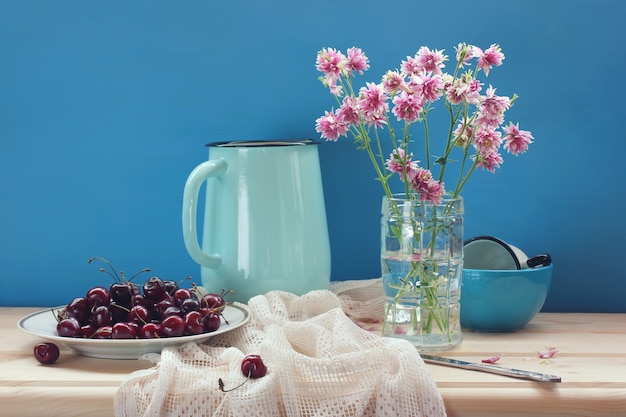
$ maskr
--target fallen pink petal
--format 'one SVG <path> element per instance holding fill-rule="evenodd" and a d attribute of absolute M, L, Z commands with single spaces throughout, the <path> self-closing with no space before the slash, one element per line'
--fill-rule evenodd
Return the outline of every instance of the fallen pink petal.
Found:
<path fill-rule="evenodd" d="M 543 352 L 537 352 L 538 357 L 542 359 L 546 359 L 553 358 L 556 354 L 559 351 L 554 347 L 546 347 L 547 351 Z"/>
<path fill-rule="evenodd" d="M 485 359 L 482 360 L 482 363 L 493 364 L 494 364 L 500 360 L 502 356 L 501 355 L 498 355 Z"/>

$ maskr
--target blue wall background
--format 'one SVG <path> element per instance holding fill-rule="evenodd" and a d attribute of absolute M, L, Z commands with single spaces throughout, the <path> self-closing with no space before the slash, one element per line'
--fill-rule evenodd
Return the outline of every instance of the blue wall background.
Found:
<path fill-rule="evenodd" d="M 554 282 L 544 311 L 626 311 L 626 281 L 623 267 L 625 186 L 623 176 L 625 145 L 622 123 L 625 112 L 623 71 L 626 60 L 626 3 L 620 1 L 502 0 L 417 2 L 320 0 L 304 2 L 281 0 L 232 2 L 144 0 L 83 1 L 2 0 L 0 8 L 0 305 L 54 305 L 63 303 L 93 285 L 110 281 L 86 260 L 94 255 L 108 258 L 120 269 L 130 273 L 147 266 L 164 278 L 178 279 L 191 274 L 199 281 L 199 268 L 185 252 L 180 225 L 182 189 L 190 170 L 207 158 L 206 142 L 237 139 L 317 138 L 314 121 L 334 102 L 318 81 L 314 58 L 321 47 L 362 47 L 371 60 L 371 69 L 360 82 L 373 81 L 423 45 L 452 52 L 458 41 L 485 47 L 499 42 L 506 56 L 505 63 L 488 77 L 502 95 L 518 93 L 521 97 L 507 117 L 533 133 L 535 142 L 523 158 L 508 157 L 496 175 L 479 171 L 466 189 L 466 235 L 495 234 L 532 254 L 549 251 L 555 260 Z M 378 277 L 380 190 L 365 154 L 356 151 L 350 140 L 319 145 L 333 257 L 332 274 L 335 280 Z"/>

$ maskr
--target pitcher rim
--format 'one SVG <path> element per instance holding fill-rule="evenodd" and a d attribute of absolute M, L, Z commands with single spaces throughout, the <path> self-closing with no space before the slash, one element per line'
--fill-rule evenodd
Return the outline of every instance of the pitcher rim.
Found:
<path fill-rule="evenodd" d="M 302 146 L 315 145 L 319 144 L 319 141 L 308 139 L 295 139 L 293 140 L 244 140 L 222 141 L 209 143 L 204 146 L 210 147 L 229 148 L 251 148 L 270 147 L 293 146 Z"/>

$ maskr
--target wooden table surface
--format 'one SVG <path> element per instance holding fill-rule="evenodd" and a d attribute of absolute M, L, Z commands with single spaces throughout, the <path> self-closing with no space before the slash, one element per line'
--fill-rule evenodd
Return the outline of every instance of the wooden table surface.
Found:
<path fill-rule="evenodd" d="M 562 383 L 544 383 L 522 380 L 496 375 L 429 364 L 429 368 L 443 397 L 449 416 L 560 416 L 626 416 L 626 314 L 541 313 L 522 330 L 512 333 L 484 333 L 464 332 L 464 340 L 461 346 L 453 351 L 445 352 L 444 356 L 479 362 L 483 359 L 497 355 L 503 355 L 497 365 L 559 375 Z M 41 308 L 0 307 L 0 416 L 65 416 L 113 416 L 113 401 L 116 390 L 132 371 L 151 367 L 149 362 L 134 360 L 111 360 L 82 357 L 62 348 L 60 361 L 53 365 L 41 365 L 32 356 L 32 348 L 41 339 L 18 330 L 16 323 L 21 317 Z M 539 359 L 537 352 L 545 351 L 548 346 L 559 350 L 552 359 Z"/>

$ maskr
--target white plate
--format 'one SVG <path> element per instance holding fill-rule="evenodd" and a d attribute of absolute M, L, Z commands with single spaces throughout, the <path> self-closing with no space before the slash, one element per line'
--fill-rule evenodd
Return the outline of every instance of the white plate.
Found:
<path fill-rule="evenodd" d="M 223 317 L 221 326 L 217 331 L 203 334 L 168 338 L 146 339 L 92 339 L 61 337 L 57 334 L 56 328 L 57 322 L 54 312 L 65 307 L 63 306 L 39 311 L 28 315 L 19 320 L 17 324 L 18 328 L 33 335 L 64 345 L 78 354 L 91 357 L 110 359 L 136 359 L 146 353 L 159 353 L 164 347 L 181 345 L 190 342 L 201 343 L 214 336 L 231 331 L 242 326 L 248 322 L 250 317 L 248 311 L 239 306 L 228 305 L 223 311 Z"/>

